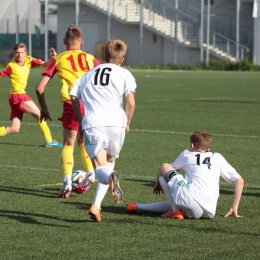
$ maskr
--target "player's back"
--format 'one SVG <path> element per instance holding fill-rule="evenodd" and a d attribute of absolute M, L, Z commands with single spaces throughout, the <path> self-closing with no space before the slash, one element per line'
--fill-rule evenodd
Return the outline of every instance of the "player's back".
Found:
<path fill-rule="evenodd" d="M 125 113 L 123 109 L 123 94 L 127 95 L 130 91 L 135 92 L 136 85 L 135 80 L 131 73 L 127 70 L 117 65 L 111 63 L 101 64 L 90 71 L 82 77 L 81 90 L 81 96 L 84 103 L 87 108 L 86 111 L 87 125 L 88 127 L 103 126 L 124 126 L 126 118 Z"/>
<path fill-rule="evenodd" d="M 61 90 L 61 101 L 70 100 L 69 92 L 75 80 L 87 72 L 94 67 L 94 62 L 95 58 L 90 54 L 84 52 L 80 50 L 68 50 L 61 53 L 56 57 L 54 62 L 46 69 L 43 75 L 47 75 L 51 77 L 56 73 L 61 80 L 62 85 Z"/>

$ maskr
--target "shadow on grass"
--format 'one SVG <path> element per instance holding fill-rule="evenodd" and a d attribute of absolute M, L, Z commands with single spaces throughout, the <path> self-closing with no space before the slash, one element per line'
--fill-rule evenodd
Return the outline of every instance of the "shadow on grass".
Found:
<path fill-rule="evenodd" d="M 32 189 L 18 187 L 8 186 L 0 186 L 0 192 L 8 192 L 13 194 L 14 193 L 25 195 L 30 195 L 42 197 L 51 198 L 56 198 L 58 193 L 59 189 L 55 189 L 55 194 L 53 190 L 51 189 L 46 189 L 42 190 Z"/>
<path fill-rule="evenodd" d="M 36 147 L 48 149 L 46 148 L 45 148 L 44 144 L 40 145 L 36 145 L 35 143 L 35 145 L 22 143 L 14 143 L 0 142 L 0 145 L 16 146 L 29 147 Z M 53 149 L 57 149 L 56 147 Z M 52 149 L 54 148 L 49 148 Z"/>
<path fill-rule="evenodd" d="M 59 218 L 44 214 L 30 213 L 20 211 L 4 210 L 0 210 L 0 216 L 3 217 L 10 218 L 8 219 L 14 220 L 27 224 L 32 224 L 48 226 L 53 226 L 66 227 L 70 227 L 66 225 L 56 224 L 44 223 L 40 222 L 35 219 L 36 217 L 54 220 L 60 221 L 64 221 L 64 220 Z"/>
<path fill-rule="evenodd" d="M 260 197 L 260 192 L 247 192 L 244 190 L 242 194 L 242 196 L 247 196 Z M 233 195 L 234 193 L 234 189 L 232 190 L 220 189 L 220 194 Z M 252 188 L 246 188 L 246 190 L 250 189 L 251 190 L 258 190 L 260 189 Z"/>
<path fill-rule="evenodd" d="M 156 182 L 156 178 L 153 180 L 148 180 L 136 179 L 132 179 L 124 178 L 124 181 L 134 182 L 135 183 L 137 182 L 143 185 L 148 187 L 152 187 L 152 188 L 154 187 Z"/>

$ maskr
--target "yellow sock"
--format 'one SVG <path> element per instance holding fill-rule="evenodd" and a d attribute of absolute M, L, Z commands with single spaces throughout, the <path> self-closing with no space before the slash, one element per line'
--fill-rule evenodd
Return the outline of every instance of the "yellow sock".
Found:
<path fill-rule="evenodd" d="M 39 120 L 38 124 L 44 136 L 46 142 L 52 142 L 53 140 L 51 133 L 46 121 L 45 121 L 40 122 Z"/>
<path fill-rule="evenodd" d="M 0 136 L 4 136 L 8 134 L 6 132 L 6 127 L 0 127 Z"/>
<path fill-rule="evenodd" d="M 74 164 L 74 159 L 73 154 L 74 150 L 72 146 L 64 146 L 61 153 L 62 164 L 63 172 L 63 176 L 68 175 L 72 175 L 73 168 Z"/>
<path fill-rule="evenodd" d="M 85 169 L 85 171 L 93 170 L 94 169 L 90 158 L 86 151 L 83 143 L 82 142 L 79 146 L 81 153 L 81 158 L 83 165 Z"/>

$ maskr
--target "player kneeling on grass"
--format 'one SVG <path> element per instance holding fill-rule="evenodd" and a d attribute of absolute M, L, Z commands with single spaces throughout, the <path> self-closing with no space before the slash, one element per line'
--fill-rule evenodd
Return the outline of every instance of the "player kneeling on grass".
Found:
<path fill-rule="evenodd" d="M 72 100 L 72 105 L 80 125 L 79 132 L 82 136 L 84 130 L 84 145 L 92 161 L 98 181 L 95 198 L 92 205 L 89 210 L 90 217 L 97 222 L 101 221 L 101 203 L 106 194 L 107 190 L 110 189 L 113 198 L 116 203 L 122 203 L 123 193 L 119 185 L 119 174 L 114 171 L 115 161 L 119 156 L 120 151 L 123 145 L 125 134 L 129 132 L 129 128 L 135 107 L 135 99 L 136 83 L 134 78 L 128 70 L 120 67 L 124 60 L 126 54 L 127 46 L 123 40 L 119 39 L 112 39 L 107 42 L 105 46 L 105 59 L 107 63 L 99 65 L 85 74 L 75 82 L 70 93 Z M 82 120 L 79 102 L 81 97 L 85 108 L 85 113 Z M 123 108 L 123 94 L 126 99 L 125 112 Z"/>
<path fill-rule="evenodd" d="M 234 184 L 235 188 L 233 201 L 231 207 L 224 217 L 230 216 L 239 217 L 238 212 L 238 208 L 244 185 L 244 181 L 236 171 L 225 159 L 221 154 L 209 152 L 212 140 L 211 136 L 206 130 L 201 130 L 193 133 L 190 137 L 190 151 L 186 150 L 182 152 L 178 158 L 170 164 L 166 163 L 162 164 L 159 168 L 156 184 L 153 191 L 156 194 L 160 194 L 161 191 L 164 192 L 168 200 L 167 202 L 160 202 L 147 204 L 133 203 L 127 204 L 127 212 L 145 211 L 163 213 L 160 217 L 177 219 L 192 218 L 198 219 L 207 216 L 211 218 L 215 216 L 219 192 L 219 180 L 220 176 L 230 184 Z M 185 174 L 184 176 L 178 173 L 179 170 L 183 170 Z"/>
<path fill-rule="evenodd" d="M 59 143 L 54 139 L 53 139 L 49 128 L 46 121 L 40 121 L 40 111 L 30 96 L 27 95 L 25 90 L 31 67 L 46 66 L 50 63 L 51 59 L 49 61 L 45 62 L 27 55 L 26 49 L 26 45 L 22 43 L 17 43 L 14 48 L 14 54 L 15 58 L 9 62 L 7 66 L 4 70 L 0 72 L 0 77 L 9 77 L 11 84 L 9 98 L 9 103 L 11 108 L 11 112 L 10 119 L 12 122 L 11 126 L 6 126 L 0 127 L 0 136 L 4 136 L 10 134 L 15 134 L 19 132 L 24 113 L 28 113 L 36 119 L 45 139 L 45 147 L 47 148 L 58 147 L 62 149 L 63 145 Z M 51 47 L 50 52 L 52 58 L 56 56 L 55 50 Z"/>

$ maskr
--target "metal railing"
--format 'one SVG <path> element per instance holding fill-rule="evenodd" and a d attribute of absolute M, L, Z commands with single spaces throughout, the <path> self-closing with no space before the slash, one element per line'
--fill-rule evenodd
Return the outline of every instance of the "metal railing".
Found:
<path fill-rule="evenodd" d="M 143 26 L 173 41 L 175 37 L 174 6 L 173 3 L 166 0 L 156 1 L 149 0 L 144 0 L 143 19 Z M 201 30 L 200 25 L 200 15 L 196 9 L 190 6 L 189 10 L 185 12 L 179 9 L 178 11 L 179 21 L 177 25 L 177 37 L 179 43 L 188 46 L 195 46 L 200 47 L 202 43 L 200 41 L 200 34 Z M 110 15 L 116 19 L 124 23 L 140 23 L 140 1 L 136 0 L 130 1 L 110 0 Z M 212 29 L 214 26 L 211 24 L 209 49 L 211 53 L 217 56 L 231 60 L 235 60 L 236 55 L 237 43 L 232 39 Z M 100 0 L 85 0 L 85 2 L 101 12 L 107 15 L 108 7 L 108 1 Z M 239 44 L 240 59 L 243 59 L 249 52 L 249 47 Z M 205 31 L 206 27 L 204 24 L 203 33 L 203 47 L 206 43 L 206 35 Z"/>

